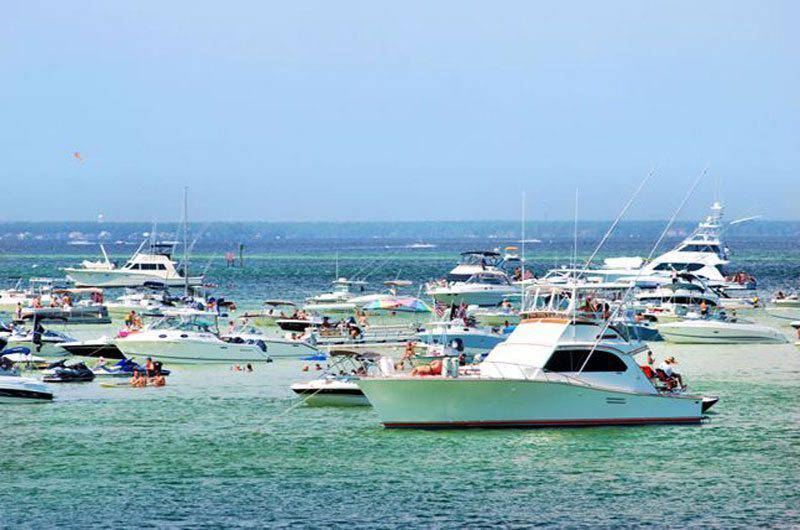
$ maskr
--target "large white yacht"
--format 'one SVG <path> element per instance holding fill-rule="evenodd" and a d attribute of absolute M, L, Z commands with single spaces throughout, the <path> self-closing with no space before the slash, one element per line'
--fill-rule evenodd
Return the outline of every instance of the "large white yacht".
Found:
<path fill-rule="evenodd" d="M 659 423 L 700 423 L 704 408 L 704 397 L 677 391 L 672 383 L 665 387 L 660 380 L 650 378 L 634 359 L 635 355 L 645 352 L 647 347 L 639 342 L 629 342 L 615 329 L 577 309 L 583 297 L 581 287 L 538 289 L 523 320 L 506 341 L 496 346 L 476 368 L 459 368 L 448 360 L 438 376 L 392 375 L 362 378 L 357 383 L 375 408 L 384 426 L 429 428 L 636 425 Z"/>
<path fill-rule="evenodd" d="M 463 303 L 467 305 L 488 306 L 499 306 L 507 296 L 519 290 L 511 283 L 503 268 L 503 257 L 499 252 L 485 251 L 471 251 L 462 253 L 460 262 L 443 280 L 431 282 L 427 285 L 426 293 L 438 303 L 450 305 Z"/>
<path fill-rule="evenodd" d="M 755 279 L 748 275 L 740 273 L 727 278 L 725 268 L 729 262 L 727 249 L 721 241 L 723 208 L 719 201 L 711 205 L 711 213 L 694 231 L 673 249 L 652 259 L 646 263 L 642 258 L 624 257 L 606 259 L 602 269 L 562 269 L 554 271 L 562 274 L 553 278 L 569 277 L 566 273 L 577 273 L 588 278 L 600 277 L 607 281 L 613 281 L 645 283 L 663 283 L 676 273 L 687 272 L 703 279 L 711 287 L 733 290 L 756 289 Z"/>
<path fill-rule="evenodd" d="M 220 337 L 217 320 L 209 315 L 194 315 L 181 317 L 167 316 L 141 330 L 128 333 L 115 339 L 114 343 L 126 357 L 151 358 L 165 362 L 187 364 L 268 362 L 270 358 L 264 345 L 239 341 L 227 341 Z"/>
<path fill-rule="evenodd" d="M 139 247 L 130 259 L 123 266 L 118 267 L 106 258 L 107 266 L 99 267 L 95 262 L 88 265 L 85 261 L 81 267 L 64 269 L 68 278 L 80 287 L 140 287 L 148 283 L 160 283 L 167 286 L 183 286 L 187 283 L 191 286 L 202 285 L 203 275 L 190 277 L 188 281 L 178 269 L 171 256 L 176 243 L 156 243 L 147 238 Z"/>

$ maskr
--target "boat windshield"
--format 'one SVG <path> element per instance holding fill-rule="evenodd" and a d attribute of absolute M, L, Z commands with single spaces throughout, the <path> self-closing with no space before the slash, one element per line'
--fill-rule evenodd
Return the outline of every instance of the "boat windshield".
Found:
<path fill-rule="evenodd" d="M 213 322 L 197 319 L 192 319 L 188 320 L 175 317 L 171 317 L 169 318 L 164 318 L 153 325 L 151 329 L 160 330 L 172 329 L 175 330 L 199 332 L 212 332 L 215 326 L 214 326 Z"/>

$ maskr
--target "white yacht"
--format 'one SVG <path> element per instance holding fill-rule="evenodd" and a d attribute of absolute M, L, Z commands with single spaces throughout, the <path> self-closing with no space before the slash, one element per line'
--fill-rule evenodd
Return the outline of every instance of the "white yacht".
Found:
<path fill-rule="evenodd" d="M 688 272 L 703 279 L 711 287 L 732 290 L 756 289 L 755 279 L 742 273 L 726 277 L 725 266 L 729 265 L 728 250 L 721 241 L 723 208 L 719 201 L 711 205 L 711 213 L 694 231 L 673 249 L 656 257 L 646 264 L 642 258 L 622 257 L 605 259 L 604 268 L 587 270 L 564 269 L 560 272 L 577 272 L 583 275 L 603 277 L 607 280 L 616 280 L 624 282 L 662 282 L 674 273 Z"/>
<path fill-rule="evenodd" d="M 749 321 L 740 319 L 690 319 L 658 325 L 658 331 L 666 342 L 689 344 L 783 344 L 788 342 L 786 336 L 776 329 Z"/>
<path fill-rule="evenodd" d="M 263 346 L 251 343 L 227 341 L 220 337 L 217 321 L 210 315 L 194 315 L 182 317 L 166 316 L 141 330 L 122 334 L 112 341 L 126 357 L 151 358 L 164 362 L 188 364 L 269 362 L 270 358 Z"/>
<path fill-rule="evenodd" d="M 628 425 L 672 423 L 684 424 L 699 423 L 703 417 L 704 397 L 675 390 L 670 380 L 670 391 L 658 380 L 649 378 L 633 357 L 648 349 L 640 342 L 629 342 L 611 326 L 577 311 L 582 293 L 577 286 L 535 293 L 524 319 L 506 341 L 496 346 L 476 368 L 457 368 L 451 359 L 442 366 L 441 374 L 424 376 L 394 375 L 361 378 L 358 383 L 386 427 L 454 428 L 473 427 L 538 427 L 561 426 Z"/>
<path fill-rule="evenodd" d="M 118 267 L 106 258 L 107 266 L 102 267 L 84 262 L 81 267 L 64 269 L 68 278 L 74 282 L 77 287 L 140 287 L 148 283 L 158 283 L 168 286 L 201 285 L 203 281 L 203 275 L 186 278 L 177 268 L 171 256 L 176 243 L 156 243 L 147 238 L 139 247 L 130 259 L 123 266 Z"/>
<path fill-rule="evenodd" d="M 501 304 L 505 297 L 518 291 L 512 284 L 502 267 L 504 262 L 501 254 L 497 252 L 485 251 L 472 251 L 462 253 L 460 262 L 443 280 L 431 282 L 426 286 L 426 293 L 437 302 L 449 305 L 460 304 L 483 306 L 497 306 Z"/>
<path fill-rule="evenodd" d="M 652 289 L 641 289 L 636 292 L 632 307 L 645 310 L 652 315 L 657 317 L 659 321 L 681 318 L 689 312 L 697 311 L 704 302 L 709 312 L 720 305 L 720 297 L 708 288 L 701 279 L 690 274 L 682 273 L 675 275 L 671 282 L 662 284 Z"/>
<path fill-rule="evenodd" d="M 308 298 L 303 308 L 306 311 L 310 311 L 320 313 L 331 313 L 352 312 L 356 307 L 353 299 L 364 295 L 364 293 L 367 282 L 359 280 L 351 280 L 341 277 L 333 281 L 334 288 L 329 292 L 322 293 Z"/>

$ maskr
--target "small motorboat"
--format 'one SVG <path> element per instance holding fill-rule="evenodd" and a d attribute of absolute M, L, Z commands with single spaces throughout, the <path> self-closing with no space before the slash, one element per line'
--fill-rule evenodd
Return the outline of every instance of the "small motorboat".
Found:
<path fill-rule="evenodd" d="M 0 404 L 12 404 L 44 402 L 52 401 L 53 395 L 43 383 L 34 379 L 19 376 L 19 372 L 15 369 L 12 362 L 8 359 L 4 357 L 0 357 Z"/>
<path fill-rule="evenodd" d="M 43 380 L 46 383 L 62 383 L 85 382 L 89 382 L 94 380 L 95 374 L 82 362 L 77 363 L 67 366 L 64 359 L 53 364 L 48 367 L 47 374 Z"/>
<path fill-rule="evenodd" d="M 741 319 L 694 319 L 662 324 L 657 327 L 664 340 L 674 343 L 693 344 L 784 344 L 788 341 L 785 335 L 776 329 Z"/>
<path fill-rule="evenodd" d="M 101 357 L 109 359 L 126 359 L 121 351 L 113 341 L 113 339 L 104 336 L 100 338 L 84 341 L 74 341 L 61 343 L 60 346 L 72 355 L 86 357 Z"/>
<path fill-rule="evenodd" d="M 310 381 L 291 384 L 292 391 L 299 397 L 304 399 L 306 405 L 313 406 L 370 406 L 369 401 L 355 382 L 361 377 L 377 370 L 377 363 L 380 359 L 380 355 L 373 352 L 361 352 L 349 350 L 331 350 L 325 374 L 321 377 Z"/>

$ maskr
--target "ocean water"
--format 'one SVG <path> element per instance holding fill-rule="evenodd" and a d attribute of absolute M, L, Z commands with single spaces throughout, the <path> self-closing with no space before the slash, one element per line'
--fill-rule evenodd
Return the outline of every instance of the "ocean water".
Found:
<path fill-rule="evenodd" d="M 288 384 L 315 375 L 301 372 L 301 362 L 285 360 L 258 367 L 254 373 L 233 372 L 226 367 L 176 367 L 167 387 L 159 389 L 104 388 L 94 383 L 58 387 L 53 404 L 0 407 L 3 455 L 0 459 L 0 527 L 315 527 L 603 527 L 798 527 L 800 522 L 800 353 L 794 346 L 677 346 L 655 343 L 656 358 L 675 354 L 692 390 L 722 397 L 701 426 L 504 430 L 426 431 L 382 429 L 372 408 L 335 409 L 297 406 Z M 426 240 L 438 246 L 428 249 L 403 248 L 419 239 L 384 239 L 366 244 L 356 239 L 292 240 L 249 248 L 243 268 L 226 269 L 222 256 L 230 245 L 209 243 L 197 249 L 195 260 L 227 296 L 255 308 L 264 298 L 301 298 L 330 286 L 338 251 L 340 275 L 365 275 L 376 284 L 398 276 L 419 283 L 447 272 L 459 250 L 497 246 L 501 241 L 471 238 Z M 798 288 L 800 246 L 796 237 L 769 238 L 761 235 L 729 241 L 736 261 L 731 265 L 757 275 L 764 291 Z M 60 268 L 91 256 L 98 247 L 33 243 L 8 249 L 0 259 L 0 278 L 57 275 Z M 529 256 L 537 270 L 569 261 L 570 240 L 554 238 L 532 248 Z M 646 242 L 627 240 L 609 245 L 604 255 L 648 253 Z M 788 322 L 759 313 L 756 318 L 791 334 Z M 130 246 L 112 252 L 123 258 Z"/>

